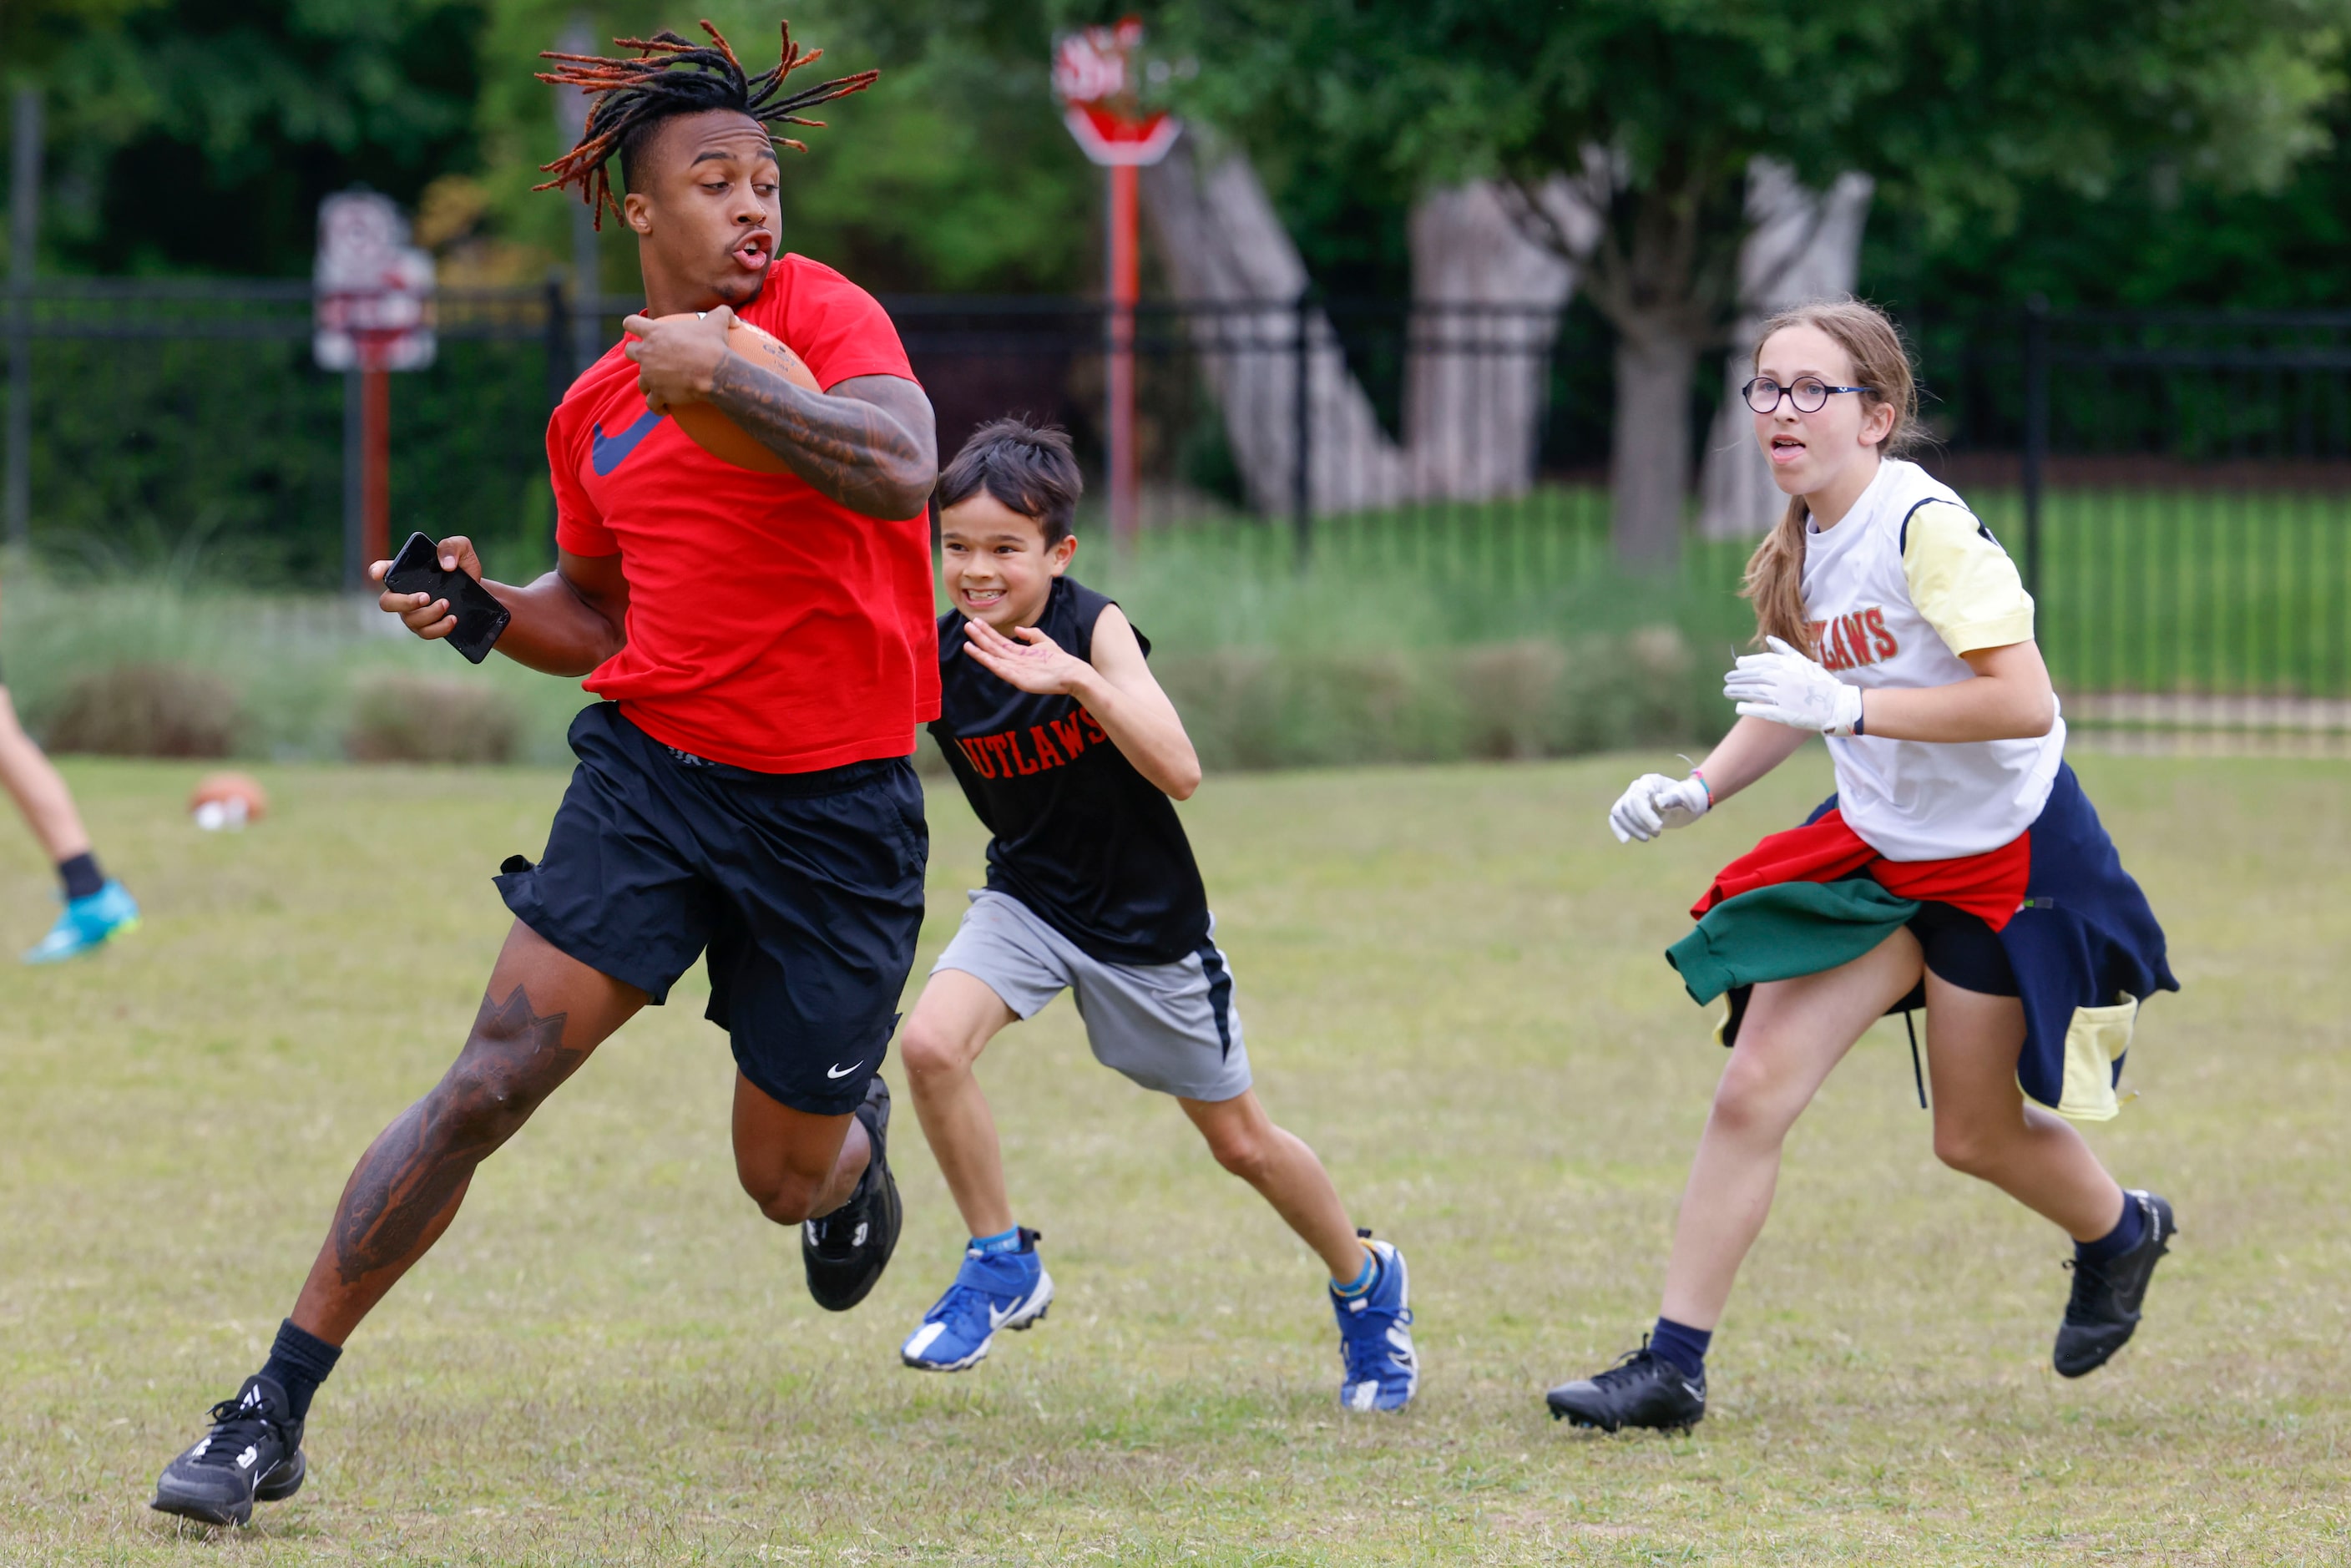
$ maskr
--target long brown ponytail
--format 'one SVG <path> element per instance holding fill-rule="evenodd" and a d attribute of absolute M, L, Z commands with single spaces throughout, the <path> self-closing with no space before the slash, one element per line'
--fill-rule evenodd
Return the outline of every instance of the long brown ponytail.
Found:
<path fill-rule="evenodd" d="M 1849 298 L 1802 305 L 1780 312 L 1765 322 L 1756 340 L 1755 358 L 1772 335 L 1789 327 L 1811 326 L 1823 331 L 1847 351 L 1857 383 L 1876 389 L 1861 395 L 1866 406 L 1891 406 L 1896 416 L 1891 430 L 1878 445 L 1882 456 L 1899 456 L 1915 444 L 1919 436 L 1915 381 L 1909 358 L 1895 323 L 1874 305 Z M 1813 651 L 1811 629 L 1801 590 L 1807 507 L 1802 496 L 1791 496 L 1782 518 L 1758 546 L 1747 565 L 1741 594 L 1753 603 L 1757 620 L 1756 645 L 1762 646 L 1766 636 L 1776 636 L 1809 654 Z"/>

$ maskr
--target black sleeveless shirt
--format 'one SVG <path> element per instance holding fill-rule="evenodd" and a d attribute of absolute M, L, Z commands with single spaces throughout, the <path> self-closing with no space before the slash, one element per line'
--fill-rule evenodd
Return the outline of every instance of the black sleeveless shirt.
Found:
<path fill-rule="evenodd" d="M 1209 921 L 1203 883 L 1171 799 L 1135 768 L 1073 696 L 1027 694 L 993 674 L 967 655 L 963 615 L 952 611 L 938 621 L 942 716 L 929 725 L 976 813 L 993 834 L 987 851 L 989 888 L 1016 897 L 1084 952 L 1105 962 L 1155 965 L 1178 961 L 1207 943 Z M 1094 623 L 1112 601 L 1064 576 L 1055 580 L 1038 626 L 1064 651 L 1090 661 Z"/>

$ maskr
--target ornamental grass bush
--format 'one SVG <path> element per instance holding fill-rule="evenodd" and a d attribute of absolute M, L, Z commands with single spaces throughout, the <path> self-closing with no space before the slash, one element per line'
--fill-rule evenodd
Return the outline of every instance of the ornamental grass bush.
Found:
<path fill-rule="evenodd" d="M 225 681 L 210 672 L 175 663 L 141 661 L 113 665 L 72 678 L 51 711 L 46 727 L 46 743 L 50 751 L 128 757 L 215 758 L 232 755 L 243 719 L 237 695 Z"/>
<path fill-rule="evenodd" d="M 502 765 L 516 759 L 523 726 L 515 704 L 497 689 L 479 682 L 429 675 L 382 674 L 364 678 L 355 692 L 345 748 L 352 760 L 370 763 L 395 762 Z"/>

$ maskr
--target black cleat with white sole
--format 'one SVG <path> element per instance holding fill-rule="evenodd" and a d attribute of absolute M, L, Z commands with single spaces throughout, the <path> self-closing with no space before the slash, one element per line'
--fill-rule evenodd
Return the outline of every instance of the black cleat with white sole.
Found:
<path fill-rule="evenodd" d="M 2080 1377 L 2102 1366 L 2130 1340 L 2140 1320 L 2143 1302 L 2156 1264 L 2168 1252 L 2168 1240 L 2178 1233 L 2171 1207 L 2164 1198 L 2143 1190 L 2126 1191 L 2126 1200 L 2140 1205 L 2145 1228 L 2139 1242 L 2128 1251 L 2098 1264 L 2074 1259 L 2065 1264 L 2074 1275 L 2069 1301 L 2055 1341 L 2053 1364 L 2060 1375 L 2069 1378 Z"/>
<path fill-rule="evenodd" d="M 1706 1387 L 1703 1373 L 1692 1380 L 1677 1365 L 1653 1354 L 1646 1335 L 1641 1348 L 1626 1354 L 1614 1365 L 1591 1378 L 1565 1384 L 1549 1390 L 1545 1400 L 1554 1418 L 1613 1433 L 1625 1427 L 1688 1432 L 1705 1415 Z"/>
<path fill-rule="evenodd" d="M 868 1133 L 871 1160 L 849 1200 L 832 1213 L 806 1221 L 802 1228 L 801 1249 L 806 1278 L 812 1299 L 828 1311 L 846 1312 L 866 1298 L 887 1267 L 899 1236 L 903 1216 L 899 1193 L 886 1160 L 886 1134 L 891 1113 L 890 1092 L 884 1080 L 876 1074 L 871 1081 L 865 1101 L 854 1113 Z"/>
<path fill-rule="evenodd" d="M 164 1468 L 151 1508 L 213 1526 L 241 1526 L 248 1522 L 255 1501 L 279 1501 L 300 1490 L 308 1468 L 301 1448 L 303 1423 L 289 1416 L 287 1396 L 274 1380 L 257 1375 L 248 1378 L 236 1397 L 212 1406 L 210 1431 Z"/>

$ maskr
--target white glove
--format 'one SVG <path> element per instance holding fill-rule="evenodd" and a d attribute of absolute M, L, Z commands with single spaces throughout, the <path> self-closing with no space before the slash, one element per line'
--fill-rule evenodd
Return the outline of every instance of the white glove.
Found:
<path fill-rule="evenodd" d="M 1863 714 L 1861 688 L 1847 685 L 1776 636 L 1766 639 L 1772 653 L 1741 656 L 1725 677 L 1724 696 L 1734 702 L 1739 715 L 1835 736 L 1851 736 L 1859 727 Z"/>
<path fill-rule="evenodd" d="M 1696 776 L 1678 781 L 1661 774 L 1650 773 L 1636 779 L 1612 809 L 1608 821 L 1619 843 L 1652 840 L 1667 830 L 1688 825 L 1708 811 L 1710 802 L 1707 783 Z"/>

